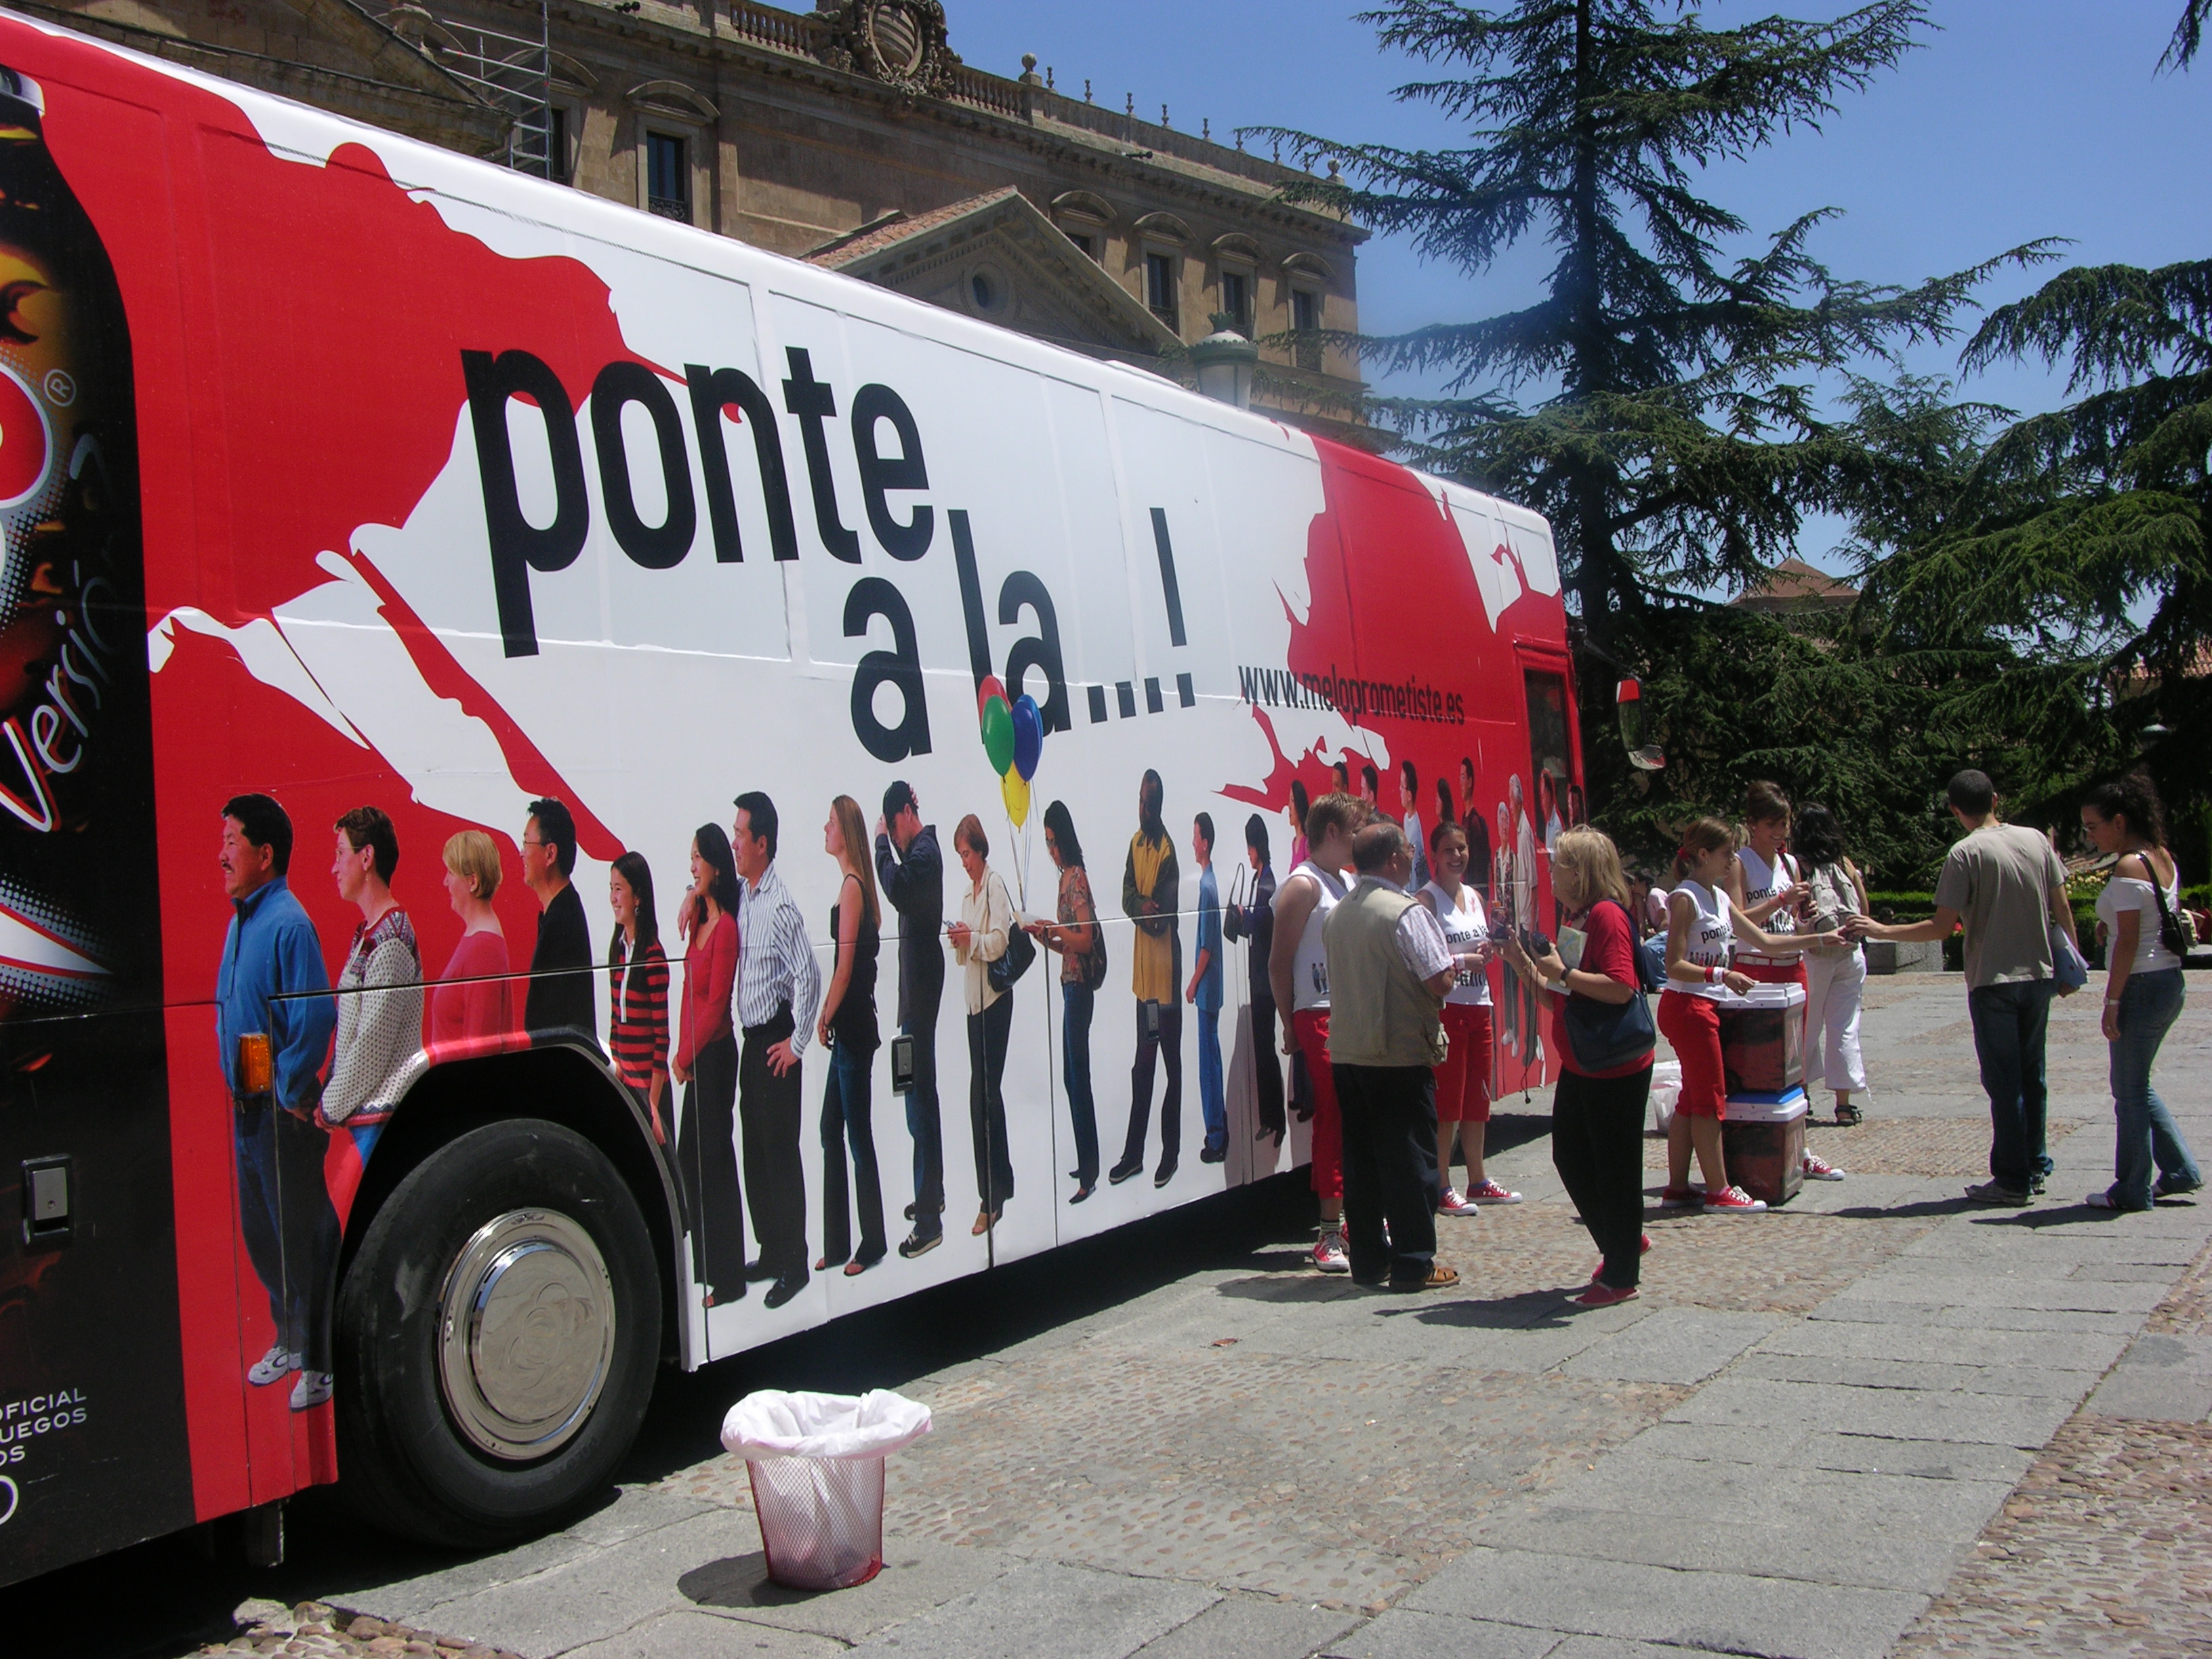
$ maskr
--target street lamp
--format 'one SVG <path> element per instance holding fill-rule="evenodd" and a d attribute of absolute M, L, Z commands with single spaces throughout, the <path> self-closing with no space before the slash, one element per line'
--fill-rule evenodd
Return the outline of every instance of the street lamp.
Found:
<path fill-rule="evenodd" d="M 1204 395 L 1243 409 L 1249 408 L 1255 368 L 1259 356 L 1257 346 L 1235 326 L 1238 319 L 1231 313 L 1216 313 L 1209 317 L 1215 331 L 1189 346 L 1188 353 L 1197 371 L 1199 389 Z"/>

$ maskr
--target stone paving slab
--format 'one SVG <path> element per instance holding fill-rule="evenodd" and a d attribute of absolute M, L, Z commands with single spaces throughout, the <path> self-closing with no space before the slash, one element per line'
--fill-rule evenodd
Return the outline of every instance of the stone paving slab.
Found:
<path fill-rule="evenodd" d="M 1139 1649 L 1139 1659 L 1305 1659 L 1346 1633 L 1360 1621 L 1354 1614 L 1248 1595 L 1227 1595 L 1191 1620 Z"/>
<path fill-rule="evenodd" d="M 2079 1399 L 2086 1373 L 2080 1370 L 2049 1370 L 2027 1365 L 1948 1364 L 1887 1359 L 1753 1353 L 1736 1364 L 1733 1374 L 1740 1377 L 1923 1391 L 1958 1391 L 2065 1399 L 2069 1404 Z"/>
<path fill-rule="evenodd" d="M 866 1583 L 833 1593 L 792 1590 L 769 1582 L 764 1555 L 759 1550 L 706 1562 L 678 1576 L 675 1587 L 684 1600 L 702 1611 L 753 1625 L 787 1629 L 854 1644 L 906 1620 L 981 1590 L 1024 1564 L 1021 1558 L 991 1550 L 942 1546 L 893 1534 L 886 1538 L 884 1568 Z"/>
<path fill-rule="evenodd" d="M 1476 1548 L 1432 1578 L 1405 1602 L 1412 1609 L 1556 1631 L 1789 1659 L 1884 1659 L 1896 1638 L 1923 1607 L 1926 1597 L 1909 1592 L 1834 1587 L 1717 1571 L 1691 1571 L 1562 1554 Z"/>
<path fill-rule="evenodd" d="M 738 1624 L 701 1612 L 680 1610 L 657 1614 L 618 1634 L 567 1650 L 563 1659 L 836 1659 L 850 1650 L 831 1638 L 789 1631 Z"/>
<path fill-rule="evenodd" d="M 1559 1649 L 1563 1640 L 1557 1632 L 1476 1619 L 1421 1613 L 1399 1608 L 1381 1614 L 1324 1650 L 1325 1659 L 1544 1659 Z"/>
<path fill-rule="evenodd" d="M 1603 1337 L 1568 1360 L 1562 1368 L 1566 1375 L 1689 1384 L 1700 1382 L 1730 1364 L 1740 1354 L 1777 1328 L 1778 1318 L 1761 1315 L 1733 1315 L 1698 1309 L 1662 1309 Z"/>
<path fill-rule="evenodd" d="M 1929 1363 L 1940 1357 L 1967 1359 L 1976 1366 L 2033 1365 L 2039 1369 L 2079 1370 L 2100 1376 L 2126 1348 L 2127 1338 L 2117 1333 L 2075 1334 L 2063 1341 L 2055 1341 L 2046 1334 L 1983 1328 L 1948 1329 L 1941 1344 L 1931 1344 L 1925 1331 L 1908 1327 L 1816 1317 L 1781 1326 L 1759 1341 L 1750 1358 L 1774 1355 Z"/>
<path fill-rule="evenodd" d="M 1205 1611 L 1220 1598 L 1218 1592 L 1200 1585 L 1038 1561 L 1029 1563 L 985 1587 L 848 1650 L 858 1655 L 896 1655 L 897 1659 L 1123 1659 Z"/>
<path fill-rule="evenodd" d="M 2146 1334 L 2137 1338 L 2090 1398 L 2086 1410 L 2102 1417 L 2202 1424 L 2212 1419 L 2212 1334 Z"/>
<path fill-rule="evenodd" d="M 1749 1431 L 1802 1426 L 1841 1432 L 1875 1429 L 1896 1437 L 2039 1448 L 2069 1415 L 2075 1401 L 1991 1395 L 1944 1395 L 1841 1385 L 1766 1381 L 1729 1375 L 1717 1379 L 1668 1414 L 1669 1421 L 1712 1424 Z"/>

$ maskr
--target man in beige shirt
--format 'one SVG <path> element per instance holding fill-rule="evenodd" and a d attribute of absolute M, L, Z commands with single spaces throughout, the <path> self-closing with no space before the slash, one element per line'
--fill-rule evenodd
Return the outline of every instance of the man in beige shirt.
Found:
<path fill-rule="evenodd" d="M 1999 823 L 1994 787 L 1986 774 L 1971 769 L 1958 774 L 1948 785 L 1949 805 L 1966 834 L 1948 854 L 1935 892 L 1935 916 L 1926 922 L 1887 925 L 1854 915 L 1846 927 L 1851 936 L 1905 942 L 1944 940 L 1963 921 L 1965 974 L 1980 1078 L 1990 1101 L 1993 1129 L 1990 1182 L 1967 1188 L 1968 1198 L 1986 1205 L 2023 1206 L 2031 1203 L 2053 1165 L 2046 1149 L 2045 1042 L 2050 996 L 2057 989 L 2050 931 L 2058 927 L 2078 951 L 2063 866 L 2046 836 L 2033 830 Z"/>
<path fill-rule="evenodd" d="M 1323 933 L 1332 1002 L 1328 1043 L 1343 1132 L 1344 1211 L 1352 1275 L 1356 1282 L 1406 1291 L 1446 1287 L 1458 1281 L 1456 1271 L 1435 1262 L 1435 1207 L 1438 1199 L 1434 1072 L 1447 1053 L 1439 1012 L 1458 968 L 1432 911 L 1405 892 L 1414 867 L 1410 847 L 1400 825 L 1381 819 L 1361 828 L 1352 842 L 1357 883 L 1329 914 Z"/>

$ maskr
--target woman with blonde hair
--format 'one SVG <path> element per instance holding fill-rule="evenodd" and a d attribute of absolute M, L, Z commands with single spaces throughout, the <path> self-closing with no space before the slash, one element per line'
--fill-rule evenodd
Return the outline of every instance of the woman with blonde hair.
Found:
<path fill-rule="evenodd" d="M 819 1127 L 823 1161 L 823 1255 L 814 1264 L 817 1273 L 841 1266 L 848 1277 L 864 1272 L 887 1255 L 886 1229 L 872 1121 L 872 1064 L 880 1040 L 874 996 L 880 940 L 880 905 L 866 824 L 857 801 L 842 793 L 833 799 L 823 831 L 825 852 L 837 861 L 842 875 L 829 921 L 836 947 L 835 965 L 817 1023 L 817 1037 L 830 1058 Z M 860 1243 L 857 1254 L 852 1249 L 846 1158 L 849 1150 L 857 1197 Z"/>
<path fill-rule="evenodd" d="M 1603 832 L 1586 826 L 1562 831 L 1552 854 L 1553 890 L 1566 919 L 1559 946 L 1532 959 L 1516 939 L 1504 940 L 1501 951 L 1517 974 L 1549 994 L 1553 1022 L 1553 1042 L 1562 1067 L 1553 1101 L 1553 1162 L 1559 1176 L 1603 1257 L 1590 1285 L 1577 1302 L 1586 1308 L 1608 1305 L 1638 1296 L 1643 1203 L 1642 1136 L 1652 1063 L 1650 1047 L 1607 1065 L 1585 1065 L 1567 1032 L 1569 1004 L 1576 1000 L 1618 1008 L 1642 995 L 1627 885 L 1616 847 Z"/>
<path fill-rule="evenodd" d="M 518 1007 L 507 975 L 510 966 L 507 943 L 491 902 L 502 878 L 500 853 L 491 836 L 482 830 L 465 830 L 451 836 L 443 848 L 444 884 L 452 908 L 463 922 L 464 932 L 429 999 L 425 1044 L 433 1059 L 442 1060 L 497 1050 L 518 1027 Z"/>

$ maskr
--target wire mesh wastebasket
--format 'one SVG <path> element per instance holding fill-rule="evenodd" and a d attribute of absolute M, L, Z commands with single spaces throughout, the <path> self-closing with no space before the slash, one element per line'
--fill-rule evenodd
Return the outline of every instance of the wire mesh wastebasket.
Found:
<path fill-rule="evenodd" d="M 779 1585 L 804 1589 L 839 1589 L 866 1582 L 881 1569 L 885 1457 L 927 1433 L 932 1425 L 927 1407 L 885 1390 L 856 1397 L 769 1390 L 749 1395 L 731 1409 L 723 1424 L 722 1442 L 731 1453 L 746 1459 L 769 1574 Z"/>

